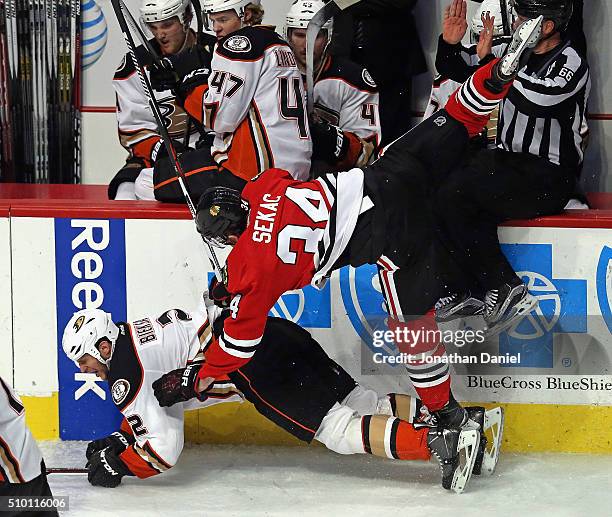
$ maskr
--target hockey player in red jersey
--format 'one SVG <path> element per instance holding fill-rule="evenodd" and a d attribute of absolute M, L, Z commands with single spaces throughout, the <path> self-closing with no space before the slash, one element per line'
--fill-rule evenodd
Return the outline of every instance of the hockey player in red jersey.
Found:
<path fill-rule="evenodd" d="M 124 476 L 150 477 L 166 471 L 176 463 L 183 446 L 183 411 L 220 403 L 247 400 L 265 417 L 299 439 L 309 443 L 314 439 L 341 454 L 368 453 L 394 459 L 427 460 L 433 454 L 441 462 L 443 487 L 461 492 L 469 480 L 477 455 L 478 431 L 438 429 L 417 399 L 395 393 L 381 398 L 373 391 L 360 386 L 339 365 L 329 358 L 308 332 L 290 321 L 274 318 L 267 319 L 263 340 L 265 344 L 249 364 L 219 380 L 196 399 L 185 393 L 181 404 L 166 408 L 166 391 L 196 373 L 202 359 L 202 353 L 223 325 L 224 312 L 205 297 L 202 305 L 191 313 L 176 309 L 128 323 L 113 323 L 109 314 L 95 308 L 76 312 L 65 328 L 62 344 L 65 352 L 84 372 L 93 373 L 108 381 L 114 403 L 125 417 L 121 428 L 109 436 L 92 442 L 87 446 L 88 477 L 91 484 L 115 488 Z M 493 469 L 497 460 L 496 450 L 484 456 L 484 467 Z M 160 371 L 175 370 L 173 374 L 156 381 Z M 462 451 L 467 455 L 465 459 L 458 457 Z"/>
<path fill-rule="evenodd" d="M 421 329 L 435 325 L 431 309 L 442 294 L 462 281 L 462 274 L 438 240 L 427 200 L 431 182 L 449 170 L 461 157 L 470 137 L 481 132 L 491 112 L 508 90 L 522 58 L 539 35 L 541 19 L 527 21 L 516 33 L 514 42 L 503 57 L 478 70 L 451 98 L 445 110 L 424 122 L 389 146 L 381 159 L 366 168 L 325 175 L 308 182 L 294 181 L 288 172 L 277 169 L 268 170 L 246 186 L 242 192 L 223 187 L 209 189 L 200 199 L 196 223 L 203 238 L 234 246 L 226 261 L 224 283 L 212 287 L 213 297 L 229 301 L 230 316 L 225 322 L 223 330 L 207 350 L 205 362 L 197 375 L 190 378 L 191 393 L 203 390 L 215 379 L 247 364 L 260 345 L 268 312 L 283 293 L 310 284 L 320 288 L 334 269 L 347 265 L 357 266 L 377 262 L 389 314 L 389 325 Z M 443 426 L 460 427 L 469 422 L 468 414 L 451 396 L 448 362 L 427 365 L 428 356 L 441 356 L 445 353 L 443 343 L 421 343 L 407 369 L 419 397 Z M 168 402 L 181 395 L 177 391 L 168 393 Z"/>
<path fill-rule="evenodd" d="M 333 32 L 333 19 L 329 19 L 324 25 L 315 41 L 314 48 L 314 113 L 310 121 L 313 143 L 313 165 L 315 176 L 322 167 L 327 172 L 365 166 L 376 156 L 381 138 L 378 89 L 367 69 L 345 58 L 335 56 L 328 52 Z M 293 50 L 301 73 L 306 74 L 306 30 L 311 18 L 326 4 L 320 0 L 295 0 L 286 16 L 285 27 L 286 38 Z M 319 165 L 316 160 L 323 162 Z"/>
<path fill-rule="evenodd" d="M 10 496 L 28 498 L 35 496 L 52 496 L 48 481 L 44 462 L 38 446 L 26 424 L 25 417 L 25 409 L 20 399 L 5 380 L 0 377 L 0 497 Z M 7 512 L 7 516 L 28 515 L 33 515 L 53 517 L 58 515 L 57 510 L 35 512 L 23 511 L 11 511 L 4 503 L 3 512 Z M 39 508 L 54 508 L 46 504 Z"/>

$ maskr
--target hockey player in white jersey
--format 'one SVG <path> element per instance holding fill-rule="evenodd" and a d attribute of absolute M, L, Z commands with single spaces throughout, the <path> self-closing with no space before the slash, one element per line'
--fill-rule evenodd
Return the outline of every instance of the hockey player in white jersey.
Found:
<path fill-rule="evenodd" d="M 207 0 L 203 5 L 207 26 L 218 36 L 214 53 L 180 54 L 168 58 L 163 69 L 158 69 L 151 75 L 154 88 L 173 88 L 186 98 L 184 108 L 192 117 L 215 133 L 212 156 L 222 173 L 229 172 L 241 184 L 271 167 L 286 167 L 298 179 L 306 179 L 309 173 L 312 145 L 306 112 L 306 105 L 301 77 L 294 56 L 286 42 L 269 27 L 258 24 L 259 20 L 253 18 L 253 7 L 249 0 Z"/>
<path fill-rule="evenodd" d="M 38 446 L 26 424 L 25 417 L 25 409 L 20 399 L 5 380 L 0 376 L 0 496 L 52 496 L 47 480 L 44 462 Z M 35 515 L 48 516 L 57 516 L 56 510 L 35 513 Z M 14 513 L 9 510 L 8 515 L 33 515 L 33 513 L 25 512 Z"/>
<path fill-rule="evenodd" d="M 183 447 L 183 411 L 213 404 L 247 399 L 264 416 L 296 437 L 309 443 L 315 438 L 333 451 L 343 454 L 368 453 L 390 458 L 409 460 L 428 460 L 432 454 L 440 461 L 443 487 L 461 492 L 469 480 L 476 461 L 479 437 L 477 429 L 453 430 L 437 428 L 418 400 L 405 395 L 393 394 L 383 397 L 358 385 L 339 365 L 329 358 L 309 333 L 292 322 L 270 317 L 264 337 L 268 343 L 247 366 L 215 382 L 212 388 L 195 397 L 188 389 L 201 364 L 202 351 L 210 343 L 213 325 L 219 331 L 227 314 L 221 316 L 221 309 L 209 303 L 208 311 L 213 319 L 220 316 L 216 326 L 209 323 L 207 310 L 202 307 L 191 313 L 176 309 L 128 323 L 113 323 L 109 314 L 97 309 L 77 311 L 66 326 L 62 342 L 65 353 L 78 364 L 81 370 L 108 380 L 113 400 L 125 417 L 122 428 L 108 437 L 91 442 L 87 448 L 88 478 L 93 485 L 116 487 L 124 476 L 149 477 L 164 472 L 175 464 Z M 182 402 L 167 408 L 166 392 L 183 389 Z M 493 449 L 484 456 L 484 467 L 494 469 L 498 451 Z M 171 371 L 157 380 L 164 371 Z M 460 459 L 460 452 L 467 456 Z"/>
<path fill-rule="evenodd" d="M 313 160 L 319 159 L 326 162 L 325 172 L 365 166 L 377 155 L 377 150 L 381 140 L 381 130 L 379 114 L 379 94 L 375 83 L 367 69 L 347 59 L 334 56 L 328 52 L 333 32 L 333 19 L 329 19 L 324 25 L 315 41 L 314 50 L 314 119 L 310 119 L 313 142 Z M 286 16 L 285 32 L 286 38 L 293 50 L 299 68 L 302 74 L 306 74 L 306 31 L 309 21 L 326 4 L 320 0 L 295 0 Z"/>
<path fill-rule="evenodd" d="M 112 84 L 115 91 L 119 141 L 129 154 L 126 164 L 111 181 L 108 194 L 110 199 L 155 199 L 153 191 L 153 165 L 166 153 L 159 134 L 157 124 L 148 103 L 148 99 L 129 54 L 126 54 L 114 75 Z M 198 37 L 190 27 L 193 16 L 190 0 L 143 0 L 140 10 L 140 19 L 143 26 L 152 36 L 150 43 L 160 56 L 168 56 L 182 52 L 194 46 Z M 171 138 L 182 142 L 187 130 L 189 136 L 187 144 L 193 148 L 201 135 L 193 123 L 187 128 L 187 116 L 171 90 L 167 89 L 156 93 L 155 98 L 160 105 L 166 127 Z M 143 61 L 147 71 L 154 60 L 142 45 L 137 50 Z M 199 34 L 199 45 L 210 46 L 214 45 L 214 39 L 211 35 Z"/>

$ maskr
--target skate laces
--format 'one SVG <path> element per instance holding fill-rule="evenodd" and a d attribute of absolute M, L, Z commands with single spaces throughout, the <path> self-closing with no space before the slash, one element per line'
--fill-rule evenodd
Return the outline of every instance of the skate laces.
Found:
<path fill-rule="evenodd" d="M 457 301 L 459 297 L 459 293 L 455 293 L 451 295 L 446 297 L 440 298 L 436 303 L 434 307 L 435 310 L 439 310 L 447 307 Z"/>
<path fill-rule="evenodd" d="M 429 448 L 432 455 L 435 456 L 439 463 L 440 470 L 441 470 L 443 475 L 445 474 L 444 467 L 449 465 L 453 465 L 455 458 L 451 453 L 447 442 L 444 435 L 444 431 L 438 428 L 437 429 L 430 431 L 436 434 L 431 442 Z M 442 439 L 445 457 L 441 455 L 438 448 L 438 443 L 434 447 L 434 442 Z"/>
<path fill-rule="evenodd" d="M 494 289 L 487 292 L 485 296 L 485 314 L 490 315 L 494 310 L 498 300 L 499 296 L 499 289 Z"/>

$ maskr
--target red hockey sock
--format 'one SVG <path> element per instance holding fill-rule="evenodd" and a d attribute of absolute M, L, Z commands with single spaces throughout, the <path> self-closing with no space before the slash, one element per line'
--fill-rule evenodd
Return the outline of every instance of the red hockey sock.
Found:
<path fill-rule="evenodd" d="M 427 438 L 428 428 L 416 429 L 410 424 L 398 418 L 379 415 L 367 415 L 362 418 L 362 439 L 365 452 L 374 455 L 387 458 L 406 460 L 428 460 L 431 454 L 427 445 Z"/>
<path fill-rule="evenodd" d="M 435 312 L 432 310 L 420 318 L 409 322 L 403 323 L 391 318 L 388 323 L 389 329 L 394 331 L 395 335 L 405 337 L 401 342 L 396 343 L 400 351 L 408 356 L 406 368 L 417 393 L 423 404 L 431 411 L 439 410 L 448 402 L 450 394 L 450 388 L 449 365 L 443 359 L 446 353 L 435 319 Z"/>
<path fill-rule="evenodd" d="M 445 107 L 446 111 L 454 118 L 463 124 L 468 131 L 470 137 L 474 137 L 482 132 L 487 125 L 491 112 L 495 110 L 500 100 L 504 98 L 512 85 L 512 80 L 504 85 L 501 93 L 491 91 L 486 84 L 486 80 L 491 79 L 492 69 L 499 59 L 495 59 L 486 65 L 478 69 L 450 98 Z"/>

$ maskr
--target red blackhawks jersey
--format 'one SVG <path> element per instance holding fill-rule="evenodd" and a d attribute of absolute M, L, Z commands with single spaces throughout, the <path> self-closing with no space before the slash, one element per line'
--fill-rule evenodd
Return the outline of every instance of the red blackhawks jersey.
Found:
<path fill-rule="evenodd" d="M 247 26 L 218 41 L 213 56 L 208 84 L 196 87 L 187 97 L 185 107 L 189 114 L 204 124 L 216 134 L 211 153 L 217 164 L 247 181 L 267 169 L 277 167 L 289 170 L 296 179 L 308 179 L 312 149 L 312 144 L 309 131 L 303 85 L 293 53 L 287 43 L 270 28 L 262 26 Z"/>
<path fill-rule="evenodd" d="M 268 313 L 280 296 L 287 291 L 301 288 L 310 283 L 316 287 L 322 287 L 336 262 L 346 247 L 353 233 L 359 215 L 373 206 L 371 200 L 363 194 L 364 172 L 360 169 L 326 175 L 307 182 L 296 181 L 284 170 L 270 169 L 245 186 L 241 196 L 250 204 L 249 224 L 226 260 L 227 287 L 232 296 L 229 317 L 225 319 L 223 331 L 218 338 L 214 338 L 205 353 L 206 361 L 199 374 L 200 378 L 212 377 L 217 378 L 246 364 L 254 354 L 263 335 Z"/>
<path fill-rule="evenodd" d="M 4 483 L 26 483 L 41 475 L 41 466 L 42 456 L 37 444 L 27 426 L 25 420 L 25 409 L 20 399 L 7 382 L 0 377 L 0 489 Z"/>
<path fill-rule="evenodd" d="M 136 442 L 120 454 L 120 458 L 133 474 L 143 479 L 165 471 L 175 464 L 182 450 L 184 441 L 183 414 L 185 410 L 201 408 L 222 402 L 242 401 L 238 390 L 227 378 L 216 381 L 206 400 L 201 402 L 196 399 L 169 407 L 160 407 L 153 393 L 152 383 L 165 373 L 202 359 L 201 349 L 211 340 L 211 327 L 205 307 L 201 307 L 196 311 L 188 313 L 180 309 L 173 309 L 158 315 L 147 317 L 127 323 L 118 323 L 119 333 L 110 364 L 108 380 L 113 401 L 125 418 L 121 428 L 133 434 Z"/>

